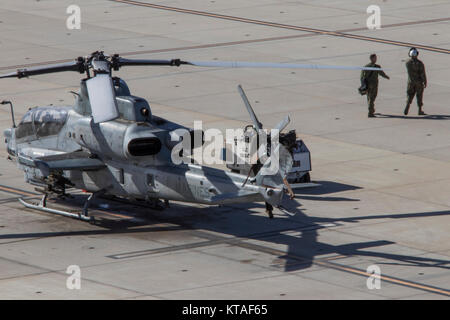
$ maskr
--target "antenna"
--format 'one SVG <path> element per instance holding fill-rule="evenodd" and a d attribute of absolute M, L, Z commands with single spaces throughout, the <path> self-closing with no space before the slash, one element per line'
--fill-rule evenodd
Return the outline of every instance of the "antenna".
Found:
<path fill-rule="evenodd" d="M 13 128 L 16 128 L 16 124 L 15 121 L 13 105 L 11 101 L 4 100 L 0 102 L 1 105 L 4 105 L 9 104 L 10 105 L 12 121 L 13 125 Z"/>

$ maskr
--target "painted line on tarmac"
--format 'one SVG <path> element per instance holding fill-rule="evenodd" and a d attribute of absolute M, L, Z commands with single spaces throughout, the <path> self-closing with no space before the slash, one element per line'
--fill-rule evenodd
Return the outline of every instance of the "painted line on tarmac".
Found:
<path fill-rule="evenodd" d="M 22 196 L 34 197 L 39 195 L 38 193 L 30 192 L 19 189 L 13 187 L 2 185 L 0 185 L 0 191 L 5 192 L 11 194 Z"/>
<path fill-rule="evenodd" d="M 306 32 L 321 35 L 325 35 L 367 41 L 410 48 L 415 47 L 419 49 L 440 53 L 450 54 L 450 49 L 441 48 L 414 43 L 404 42 L 353 34 L 340 31 L 332 31 L 321 29 L 284 24 L 274 22 L 259 20 L 227 15 L 219 14 L 208 12 L 161 5 L 130 0 L 109 0 L 114 2 L 163 10 L 188 14 L 203 16 L 220 19 L 246 23 L 265 26 L 286 29 Z M 432 23 L 449 21 L 450 17 L 435 19 L 401 23 L 394 24 L 395 27 L 423 23 Z M 358 28 L 359 29 L 349 29 L 352 31 L 359 31 L 362 29 Z M 365 28 L 361 30 L 366 30 Z"/>

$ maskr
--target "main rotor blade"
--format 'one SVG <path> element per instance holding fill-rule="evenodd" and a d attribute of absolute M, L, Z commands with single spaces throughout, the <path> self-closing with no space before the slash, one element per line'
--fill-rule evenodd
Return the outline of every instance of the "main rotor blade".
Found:
<path fill-rule="evenodd" d="M 13 72 L 9 73 L 0 75 L 0 79 L 7 78 L 13 78 L 18 77 L 18 73 L 16 72 Z"/>
<path fill-rule="evenodd" d="M 348 66 L 327 65 L 307 64 L 283 63 L 275 63 L 253 62 L 227 61 L 187 61 L 187 64 L 195 66 L 204 67 L 212 67 L 235 68 L 276 68 L 299 69 L 322 69 L 345 70 L 359 70 L 380 71 L 384 69 L 370 67 Z"/>
<path fill-rule="evenodd" d="M 182 64 L 187 64 L 187 62 L 182 61 L 179 59 L 164 60 L 150 59 L 126 59 L 119 57 L 115 60 L 113 57 L 112 64 L 113 62 L 113 67 L 130 66 L 143 66 L 147 65 L 156 66 L 178 66 Z"/>
<path fill-rule="evenodd" d="M 48 65 L 44 66 L 34 67 L 27 69 L 19 69 L 15 72 L 13 72 L 6 74 L 0 75 L 0 79 L 3 78 L 15 78 L 13 77 L 21 78 L 35 75 L 53 73 L 57 72 L 72 71 L 77 71 L 81 73 L 85 71 L 84 70 L 82 62 L 76 59 L 75 61 L 57 64 Z"/>
<path fill-rule="evenodd" d="M 238 90 L 242 98 L 253 123 L 256 129 L 258 130 L 262 129 L 263 126 L 262 125 L 258 120 L 254 111 L 252 108 L 250 103 L 241 85 L 238 85 Z"/>

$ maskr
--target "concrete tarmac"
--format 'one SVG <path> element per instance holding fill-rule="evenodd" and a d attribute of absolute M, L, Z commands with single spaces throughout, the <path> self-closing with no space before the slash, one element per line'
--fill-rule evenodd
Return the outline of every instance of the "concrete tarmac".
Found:
<path fill-rule="evenodd" d="M 67 9 L 73 0 L 3 0 L 0 4 L 0 74 L 19 68 L 70 59 L 99 50 L 132 58 L 180 58 L 186 60 L 227 60 L 348 65 L 365 65 L 371 53 L 376 53 L 391 80 L 381 79 L 376 106 L 377 118 L 368 118 L 365 98 L 358 95 L 359 71 L 238 69 L 179 67 L 130 67 L 118 73 L 129 85 L 133 94 L 148 99 L 154 114 L 193 127 L 193 120 L 202 120 L 204 128 L 240 128 L 251 122 L 235 86 L 242 84 L 261 122 L 267 127 L 275 126 L 286 114 L 292 116 L 290 125 L 307 144 L 312 154 L 312 179 L 322 186 L 296 194 L 300 212 L 292 218 L 276 211 L 273 221 L 265 216 L 263 203 L 219 207 L 177 203 L 162 211 L 103 200 L 94 213 L 99 223 L 93 224 L 26 209 L 16 200 L 20 197 L 38 201 L 33 187 L 25 184 L 22 173 L 7 158 L 6 148 L 0 147 L 0 299 L 420 299 L 449 299 L 450 293 L 450 73 L 450 3 L 446 1 L 399 0 L 395 1 L 298 1 L 262 0 L 170 1 L 80 0 L 81 30 L 71 30 L 66 27 Z M 70 90 L 76 90 L 81 76 L 72 72 L 0 81 L 0 99 L 13 100 L 18 120 L 30 107 L 46 105 L 71 105 L 74 100 Z M 406 63 L 409 45 L 416 45 L 425 64 L 429 80 L 424 99 L 427 116 L 418 116 L 415 102 L 408 116 L 403 115 L 406 98 Z M 366 9 L 370 4 L 380 5 L 382 29 L 368 30 Z M 81 290 L 69 290 L 66 284 L 70 264 L 81 267 Z M 381 269 L 381 288 L 369 289 L 370 266 Z M 0 129 L 11 127 L 9 109 L 2 105 L 0 109 Z"/>

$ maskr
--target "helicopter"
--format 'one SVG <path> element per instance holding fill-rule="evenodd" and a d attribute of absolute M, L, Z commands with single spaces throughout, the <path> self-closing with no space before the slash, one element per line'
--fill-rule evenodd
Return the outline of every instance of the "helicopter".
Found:
<path fill-rule="evenodd" d="M 288 210 L 281 205 L 285 193 L 292 195 L 292 188 L 317 186 L 313 183 L 289 184 L 286 179 L 293 164 L 292 151 L 282 144 L 272 145 L 271 153 L 279 155 L 275 161 L 270 156 L 260 161 L 258 166 L 252 168 L 252 175 L 236 170 L 222 170 L 187 161 L 180 164 L 174 162 L 171 156 L 177 144 L 188 138 L 194 137 L 191 149 L 203 146 L 203 133 L 154 115 L 146 99 L 132 95 L 128 86 L 123 79 L 113 76 L 112 72 L 126 66 L 180 66 L 248 68 L 298 68 L 356 70 L 382 70 L 377 68 L 252 62 L 160 60 L 150 59 L 125 59 L 116 54 L 108 56 L 101 51 L 97 51 L 87 56 L 78 58 L 71 62 L 35 67 L 1 75 L 0 78 L 22 78 L 44 74 L 72 71 L 86 75 L 81 79 L 79 92 L 74 92 L 75 100 L 74 106 L 43 106 L 30 109 L 16 127 L 11 101 L 4 101 L 0 104 L 10 104 L 13 126 L 4 131 L 6 146 L 9 156 L 23 172 L 27 183 L 37 186 L 37 190 L 43 193 L 40 204 L 32 204 L 20 198 L 19 200 L 25 207 L 87 221 L 93 221 L 88 211 L 90 205 L 97 196 L 110 196 L 133 201 L 143 201 L 151 207 L 158 207 L 163 199 L 166 203 L 170 200 L 211 205 L 264 201 L 269 208 L 269 217 L 273 217 L 272 212 L 273 206 L 288 214 Z M 65 197 L 67 188 L 79 189 L 90 193 L 80 212 L 76 213 L 54 209 L 47 206 L 47 198 L 51 195 Z M 252 128 L 261 132 L 262 126 L 245 96 L 243 89 L 239 86 L 240 92 L 253 123 Z M 290 123 L 289 117 L 285 117 L 275 128 L 280 132 Z M 273 165 L 277 161 L 276 170 L 267 175 L 267 169 Z M 180 136 L 178 130 L 183 130 L 189 134 Z M 200 135 L 200 142 L 195 145 L 195 138 Z"/>

